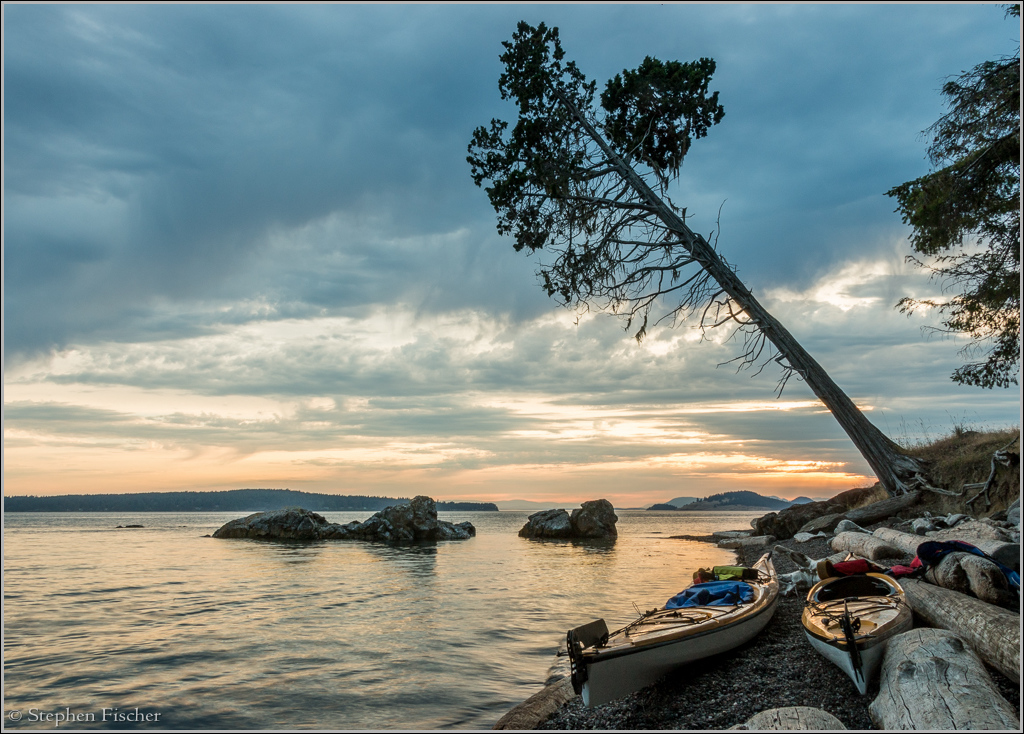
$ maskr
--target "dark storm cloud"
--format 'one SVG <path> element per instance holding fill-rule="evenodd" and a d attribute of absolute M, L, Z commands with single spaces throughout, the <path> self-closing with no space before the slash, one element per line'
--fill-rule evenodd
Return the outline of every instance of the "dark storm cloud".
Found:
<path fill-rule="evenodd" d="M 926 170 L 919 132 L 941 114 L 941 79 L 1015 46 L 1016 34 L 997 8 L 974 6 L 449 6 L 13 6 L 5 6 L 5 345 L 8 353 L 31 353 L 93 340 L 139 340 L 201 334 L 241 320 L 362 311 L 377 305 L 401 303 L 428 313 L 469 307 L 530 317 L 550 307 L 534 283 L 534 264 L 497 239 L 486 197 L 469 182 L 464 150 L 473 127 L 510 111 L 496 94 L 500 47 L 520 18 L 560 25 L 566 50 L 598 82 L 650 55 L 688 60 L 705 54 L 719 61 L 715 82 L 727 111 L 725 121 L 692 150 L 676 197 L 708 232 L 723 201 L 721 249 L 756 289 L 787 282 L 805 283 L 847 256 L 889 246 L 893 233 L 903 232 L 883 191 Z"/>

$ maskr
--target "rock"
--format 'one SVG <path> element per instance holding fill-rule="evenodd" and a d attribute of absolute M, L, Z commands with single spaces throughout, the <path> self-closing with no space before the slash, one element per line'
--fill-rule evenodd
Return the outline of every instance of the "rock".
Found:
<path fill-rule="evenodd" d="M 825 532 L 812 533 L 806 532 L 797 532 L 792 539 L 799 543 L 809 542 L 811 540 L 821 537 L 828 537 Z"/>
<path fill-rule="evenodd" d="M 259 513 L 229 522 L 216 531 L 213 538 L 247 538 L 273 540 L 360 540 L 402 542 L 444 540 L 463 540 L 475 536 L 475 528 L 468 522 L 457 524 L 437 520 L 436 503 L 430 497 L 418 496 L 409 502 L 388 507 L 362 523 L 355 521 L 344 524 L 329 523 L 322 515 L 302 508 L 295 508 Z"/>
<path fill-rule="evenodd" d="M 799 532 L 804 533 L 816 533 L 820 532 L 829 533 L 833 533 L 839 524 L 845 520 L 845 514 L 841 512 L 834 512 L 823 515 L 812 520 L 800 527 Z"/>
<path fill-rule="evenodd" d="M 830 501 L 815 502 L 792 506 L 777 513 L 769 513 L 752 521 L 751 525 L 755 534 L 760 535 L 773 535 L 781 539 L 790 539 L 797 531 L 816 532 L 807 528 L 809 522 L 825 515 L 834 515 L 837 522 L 841 515 L 842 505 Z"/>
<path fill-rule="evenodd" d="M 840 493 L 828 500 L 795 505 L 775 513 L 770 513 L 752 521 L 751 525 L 757 535 L 773 535 L 783 540 L 792 538 L 796 532 L 831 532 L 845 513 L 888 498 L 887 494 L 879 483 L 870 487 L 856 488 Z M 824 527 L 806 527 L 811 521 L 827 515 L 837 515 L 832 526 L 827 526 L 831 519 L 826 522 Z M 859 523 L 863 521 L 857 518 L 852 518 Z"/>
<path fill-rule="evenodd" d="M 571 517 L 565 509 L 552 509 L 538 512 L 529 516 L 526 523 L 518 533 L 519 537 L 536 538 L 551 538 L 562 539 L 571 537 L 572 533 Z"/>
<path fill-rule="evenodd" d="M 616 523 L 618 519 L 610 502 L 602 499 L 585 502 L 570 515 L 565 509 L 555 509 L 540 511 L 529 516 L 527 522 L 519 532 L 519 537 L 547 539 L 584 539 L 613 538 L 617 537 Z"/>
<path fill-rule="evenodd" d="M 144 526 L 140 524 L 130 524 L 128 525 L 119 525 L 114 529 L 133 529 L 144 528 Z"/>
<path fill-rule="evenodd" d="M 610 502 L 604 499 L 583 502 L 581 508 L 573 510 L 570 520 L 574 533 L 574 537 L 585 538 L 612 538 L 617 537 L 616 523 L 618 519 Z"/>
<path fill-rule="evenodd" d="M 863 528 L 852 521 L 847 519 L 843 519 L 836 525 L 835 530 L 836 534 L 843 532 L 852 532 L 869 533 L 871 532 Z"/>
<path fill-rule="evenodd" d="M 927 533 L 932 539 L 949 539 L 970 537 L 985 540 L 1004 542 L 1010 541 L 1006 531 L 990 523 L 974 520 L 969 520 L 958 524 L 955 528 L 942 528 Z"/>
<path fill-rule="evenodd" d="M 1009 507 L 1007 510 L 1007 521 L 1011 526 L 1016 528 L 1019 532 L 1021 523 L 1020 502 L 1019 496 Z"/>
<path fill-rule="evenodd" d="M 212 534 L 217 538 L 244 538 L 298 540 L 319 540 L 321 527 L 329 524 L 324 517 L 314 512 L 299 508 L 288 508 L 281 510 L 255 513 L 246 517 L 228 522 Z"/>
<path fill-rule="evenodd" d="M 930 517 L 923 517 L 912 520 L 911 529 L 914 534 L 920 535 L 924 535 L 929 532 L 934 530 L 939 526 L 935 519 Z"/>

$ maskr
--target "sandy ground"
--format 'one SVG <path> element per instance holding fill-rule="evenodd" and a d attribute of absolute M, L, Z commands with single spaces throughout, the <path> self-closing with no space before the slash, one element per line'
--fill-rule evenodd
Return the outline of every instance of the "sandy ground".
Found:
<path fill-rule="evenodd" d="M 795 598 L 781 597 L 774 618 L 756 639 L 733 651 L 686 666 L 656 684 L 620 700 L 587 710 L 579 697 L 564 705 L 554 717 L 536 728 L 553 729 L 655 730 L 659 729 L 722 730 L 744 722 L 758 712 L 776 707 L 803 706 L 818 707 L 837 717 L 849 729 L 874 729 L 866 708 L 879 692 L 877 678 L 864 696 L 860 696 L 847 676 L 815 651 L 806 640 L 800 620 L 806 592 Z M 791 540 L 779 543 L 815 558 L 823 558 L 832 553 L 823 537 L 803 544 Z M 993 680 L 1020 717 L 1020 687 L 990 668 Z M 783 574 L 797 569 L 783 554 L 772 556 L 778 573 Z M 742 564 L 751 565 L 766 549 L 740 551 Z M 910 558 L 882 559 L 881 564 L 909 563 Z"/>

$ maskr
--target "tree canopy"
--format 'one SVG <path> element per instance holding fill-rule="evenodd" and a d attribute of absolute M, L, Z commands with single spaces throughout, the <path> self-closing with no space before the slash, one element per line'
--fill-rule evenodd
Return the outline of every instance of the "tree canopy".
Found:
<path fill-rule="evenodd" d="M 958 383 L 992 388 L 1017 384 L 1020 356 L 1020 49 L 1015 56 L 982 63 L 942 86 L 950 110 L 925 132 L 933 137 L 927 153 L 935 171 L 891 189 L 887 194 L 897 200 L 902 219 L 914 229 L 909 238 L 914 251 L 925 259 L 912 255 L 907 259 L 933 272 L 951 299 L 901 299 L 897 306 L 905 313 L 923 305 L 937 308 L 943 316 L 943 330 L 970 338 L 962 353 L 968 360 L 983 352 L 986 358 L 969 362 L 956 369 L 951 378 Z M 1009 7 L 1007 14 L 1019 17 L 1019 5 Z"/>
<path fill-rule="evenodd" d="M 638 340 L 644 338 L 653 307 L 664 309 L 658 321 L 694 316 L 700 330 L 731 324 L 743 335 L 742 353 L 733 360 L 740 368 L 776 364 L 782 368 L 778 393 L 793 375 L 806 382 L 850 436 L 887 490 L 896 495 L 927 484 L 922 463 L 909 456 L 875 427 L 784 326 L 761 305 L 713 245 L 686 225 L 686 210 L 673 205 L 665 190 L 678 174 L 693 139 L 704 137 L 725 116 L 716 92 L 708 92 L 716 62 L 705 58 L 687 63 L 646 58 L 636 70 L 625 70 L 608 82 L 597 109 L 594 104 L 596 88 L 564 54 L 556 28 L 520 22 L 511 40 L 503 43 L 505 71 L 498 80 L 502 98 L 516 101 L 519 115 L 514 128 L 498 118 L 474 130 L 467 157 L 475 184 L 484 187 L 496 212 L 498 233 L 514 236 L 516 249 L 543 253 L 540 274 L 547 293 L 569 307 L 605 309 L 624 317 Z"/>

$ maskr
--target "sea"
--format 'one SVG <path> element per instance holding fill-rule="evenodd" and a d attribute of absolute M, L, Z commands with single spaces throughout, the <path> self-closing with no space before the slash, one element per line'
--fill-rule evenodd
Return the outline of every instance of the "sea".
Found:
<path fill-rule="evenodd" d="M 620 511 L 615 541 L 538 541 L 517 537 L 528 512 L 442 512 L 439 519 L 472 522 L 478 534 L 470 540 L 403 545 L 350 541 L 291 543 L 209 538 L 220 525 L 245 513 L 5 513 L 4 518 L 4 729 L 464 729 L 487 730 L 508 710 L 566 672 L 566 658 L 557 656 L 569 628 L 603 617 L 612 630 L 633 620 L 640 611 L 658 607 L 689 584 L 697 567 L 732 563 L 736 555 L 710 544 L 671 537 L 747 528 L 758 513 Z M 333 523 L 367 519 L 371 512 L 323 513 Z"/>

